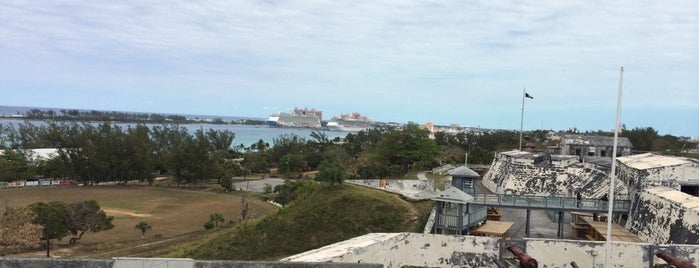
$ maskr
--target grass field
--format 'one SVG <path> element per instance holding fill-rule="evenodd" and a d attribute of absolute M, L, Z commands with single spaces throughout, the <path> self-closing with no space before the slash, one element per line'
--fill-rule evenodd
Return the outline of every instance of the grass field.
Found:
<path fill-rule="evenodd" d="M 150 245 L 169 245 L 180 240 L 185 243 L 194 238 L 208 235 L 213 231 L 204 231 L 203 225 L 212 213 L 222 213 L 226 220 L 240 221 L 242 206 L 240 193 L 223 194 L 205 191 L 161 187 L 117 186 L 71 186 L 69 187 L 43 187 L 0 190 L 0 205 L 15 207 L 23 207 L 36 202 L 61 201 L 68 203 L 95 199 L 108 215 L 114 216 L 114 229 L 97 233 L 86 233 L 76 246 L 67 247 L 68 238 L 63 239 L 51 253 L 57 257 L 106 257 L 105 252 L 120 250 L 119 256 L 144 256 L 153 255 L 142 249 Z M 250 215 L 262 215 L 278 209 L 256 198 L 248 198 Z M 147 221 L 153 228 L 146 233 L 146 238 L 141 239 L 140 231 L 133 227 L 140 221 Z M 24 256 L 41 255 L 45 252 L 23 254 Z M 131 251 L 123 251 L 124 247 L 138 249 Z"/>

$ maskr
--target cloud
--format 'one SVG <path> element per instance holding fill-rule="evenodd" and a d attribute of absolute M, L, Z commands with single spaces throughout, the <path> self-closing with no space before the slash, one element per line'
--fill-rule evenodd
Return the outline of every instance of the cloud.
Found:
<path fill-rule="evenodd" d="M 437 102 L 432 110 L 447 113 L 439 107 L 455 107 L 471 100 L 481 100 L 473 108 L 509 111 L 513 102 L 516 109 L 521 88 L 526 86 L 538 95 L 537 100 L 549 100 L 543 109 L 563 110 L 572 106 L 584 109 L 610 109 L 608 100 L 615 97 L 619 65 L 627 67 L 629 94 L 625 96 L 625 106 L 639 107 L 699 109 L 699 65 L 699 17 L 695 14 L 699 4 L 690 1 L 590 3 L 586 1 L 465 2 L 461 1 L 171 1 L 159 4 L 124 1 L 111 3 L 59 1 L 41 2 L 7 1 L 0 4 L 0 55 L 4 60 L 0 65 L 0 79 L 28 87 L 36 83 L 46 87 L 77 87 L 103 92 L 116 90 L 149 91 L 153 95 L 174 91 L 184 95 L 188 91 L 219 98 L 248 98 L 259 107 L 293 107 L 300 103 L 318 103 L 327 107 L 357 107 L 382 113 L 382 107 L 396 107 L 426 100 Z M 269 112 L 262 108 L 255 108 L 261 113 Z M 385 111 L 395 117 L 398 113 Z"/>

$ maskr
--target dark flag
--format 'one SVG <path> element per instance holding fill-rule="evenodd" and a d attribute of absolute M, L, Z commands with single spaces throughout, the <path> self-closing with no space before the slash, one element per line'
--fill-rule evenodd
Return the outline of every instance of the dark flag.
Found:
<path fill-rule="evenodd" d="M 529 94 L 525 92 L 525 97 L 528 98 L 533 99 L 533 97 Z"/>

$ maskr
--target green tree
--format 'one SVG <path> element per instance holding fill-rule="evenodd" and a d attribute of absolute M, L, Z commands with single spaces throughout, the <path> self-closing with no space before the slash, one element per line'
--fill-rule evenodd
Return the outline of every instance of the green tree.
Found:
<path fill-rule="evenodd" d="M 29 209 L 33 211 L 36 216 L 33 222 L 35 224 L 41 225 L 43 228 L 41 239 L 46 242 L 45 246 L 47 250 L 47 257 L 49 257 L 51 245 L 50 244 L 51 239 L 61 240 L 64 237 L 69 234 L 69 211 L 64 203 L 57 201 L 52 201 L 47 203 L 40 202 L 29 205 Z"/>
<path fill-rule="evenodd" d="M 222 225 L 225 221 L 225 220 L 222 214 L 218 213 L 214 213 L 210 215 L 209 221 L 214 223 L 214 227 L 216 227 L 220 224 Z"/>
<path fill-rule="evenodd" d="M 653 144 L 659 137 L 658 132 L 650 126 L 645 128 L 635 128 L 631 130 L 627 130 L 626 128 L 623 128 L 620 136 L 627 137 L 634 147 L 634 151 L 639 151 L 648 152 L 653 150 Z"/>
<path fill-rule="evenodd" d="M 411 169 L 425 169 L 431 167 L 435 162 L 438 156 L 442 153 L 435 141 L 429 138 L 429 131 L 420 128 L 418 125 L 410 123 L 403 130 L 393 130 L 389 131 L 383 135 L 381 140 L 377 145 L 373 160 L 390 165 L 398 165 L 400 168 L 391 173 L 396 176 L 395 171 L 404 173 Z"/>
<path fill-rule="evenodd" d="M 115 226 L 112 224 L 113 216 L 107 216 L 105 212 L 100 207 L 97 201 L 93 200 L 78 202 L 69 205 L 69 215 L 68 228 L 72 236 L 70 240 L 69 244 L 75 244 L 87 232 L 98 232 L 112 229 Z"/>
<path fill-rule="evenodd" d="M 229 192 L 233 190 L 233 181 L 231 177 L 230 176 L 226 176 L 222 178 L 221 179 L 219 182 L 220 186 L 226 190 L 226 192 Z"/>
<path fill-rule="evenodd" d="M 318 173 L 316 176 L 316 180 L 329 183 L 332 185 L 337 184 L 341 184 L 348 176 L 348 175 L 343 165 L 337 162 L 332 162 L 324 161 L 320 164 Z"/>
<path fill-rule="evenodd" d="M 142 239 L 145 237 L 145 233 L 146 231 L 151 229 L 152 227 L 148 222 L 142 221 L 135 225 L 135 228 L 141 231 L 141 237 Z"/>
<path fill-rule="evenodd" d="M 26 151 L 18 149 L 15 150 L 11 149 L 5 149 L 2 155 L 0 155 L 0 180 L 6 181 L 23 180 L 33 178 L 35 174 L 35 169 L 34 165 L 30 161 Z"/>

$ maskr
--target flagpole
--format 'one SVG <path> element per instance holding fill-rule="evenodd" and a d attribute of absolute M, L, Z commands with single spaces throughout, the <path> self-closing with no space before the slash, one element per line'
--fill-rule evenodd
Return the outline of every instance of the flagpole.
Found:
<path fill-rule="evenodd" d="M 523 123 L 524 105 L 525 101 L 526 87 L 523 88 L 522 99 L 521 113 L 520 128 L 519 147 L 520 152 L 522 149 L 523 128 Z"/>
<path fill-rule="evenodd" d="M 617 152 L 618 136 L 620 124 L 621 102 L 622 97 L 623 75 L 623 65 L 620 70 L 619 86 L 618 91 L 617 104 L 615 126 L 614 140 L 613 145 L 613 155 L 611 171 L 611 176 L 609 190 L 609 200 L 607 218 L 607 229 L 605 247 L 605 267 L 610 267 L 611 251 L 611 228 L 613 212 L 614 192 L 616 164 Z"/>

